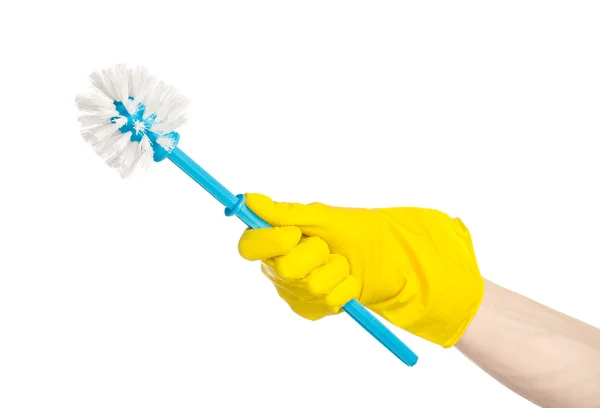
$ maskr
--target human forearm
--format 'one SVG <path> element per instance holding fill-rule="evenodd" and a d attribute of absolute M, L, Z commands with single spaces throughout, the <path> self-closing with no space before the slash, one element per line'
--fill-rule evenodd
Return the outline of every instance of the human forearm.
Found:
<path fill-rule="evenodd" d="M 461 352 L 498 381 L 525 398 L 542 407 L 561 408 L 571 407 L 584 408 L 600 408 L 600 330 L 544 306 L 525 297 L 503 288 L 489 281 L 485 281 L 485 295 L 479 311 L 460 341 L 455 345 Z"/>

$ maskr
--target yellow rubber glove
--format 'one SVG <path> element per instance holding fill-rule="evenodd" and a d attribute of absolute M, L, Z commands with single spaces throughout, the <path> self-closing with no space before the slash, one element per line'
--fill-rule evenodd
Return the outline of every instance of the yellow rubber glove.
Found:
<path fill-rule="evenodd" d="M 262 271 L 274 284 L 278 293 L 298 315 L 313 320 L 339 312 L 341 306 L 353 298 L 398 327 L 444 347 L 451 347 L 458 341 L 479 308 L 483 295 L 483 279 L 479 272 L 469 232 L 460 220 L 435 210 L 416 208 L 363 209 L 334 207 L 319 203 L 303 204 L 274 202 L 268 197 L 258 194 L 246 194 L 247 206 L 275 228 L 245 230 L 239 242 L 239 252 L 245 259 L 262 261 Z"/>

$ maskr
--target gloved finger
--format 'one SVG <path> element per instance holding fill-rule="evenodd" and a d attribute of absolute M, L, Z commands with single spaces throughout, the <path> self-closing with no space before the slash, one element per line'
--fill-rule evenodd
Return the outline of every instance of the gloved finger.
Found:
<path fill-rule="evenodd" d="M 279 285 L 274 285 L 279 295 L 287 304 L 294 313 L 306 319 L 313 321 L 319 320 L 326 316 L 330 315 L 335 313 L 321 300 L 314 299 L 308 300 L 301 300 L 296 298 L 289 292 Z"/>
<path fill-rule="evenodd" d="M 326 223 L 330 217 L 326 216 L 332 207 L 319 203 L 304 204 L 283 202 L 277 202 L 262 194 L 249 193 L 245 195 L 245 203 L 250 209 L 269 224 L 275 226 L 284 226 L 295 225 L 303 229 L 306 227 L 312 227 Z"/>
<path fill-rule="evenodd" d="M 299 244 L 292 249 L 287 255 L 277 257 L 265 261 L 268 265 L 272 266 L 275 271 L 280 278 L 286 280 L 298 280 L 304 278 L 315 269 L 323 265 L 328 261 L 330 253 L 327 243 L 318 237 L 308 237 L 301 239 Z"/>
<path fill-rule="evenodd" d="M 315 321 L 319 320 L 329 315 L 334 314 L 334 312 L 328 308 L 325 304 L 321 303 L 310 304 L 305 302 L 287 301 L 288 304 L 292 311 L 302 317 L 308 320 Z"/>
<path fill-rule="evenodd" d="M 334 288 L 345 280 L 350 274 L 350 268 L 347 260 L 344 256 L 337 254 L 331 254 L 327 263 L 311 272 L 305 279 L 307 286 L 309 292 L 316 296 L 322 296 L 331 292 Z"/>
<path fill-rule="evenodd" d="M 325 296 L 325 302 L 330 309 L 334 312 L 338 312 L 340 308 L 350 301 L 351 299 L 359 297 L 361 290 L 360 282 L 353 276 L 349 276 L 341 283 L 334 288 L 329 294 Z"/>
<path fill-rule="evenodd" d="M 294 226 L 287 226 L 285 227 L 280 227 L 253 229 L 247 229 L 242 235 L 238 243 L 238 251 L 243 258 L 253 261 L 258 260 L 263 260 L 287 254 L 298 244 L 302 237 L 302 233 L 300 229 Z"/>

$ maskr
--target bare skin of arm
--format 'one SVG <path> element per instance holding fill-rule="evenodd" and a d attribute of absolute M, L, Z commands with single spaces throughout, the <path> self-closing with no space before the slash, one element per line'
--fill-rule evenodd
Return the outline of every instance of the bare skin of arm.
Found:
<path fill-rule="evenodd" d="M 456 347 L 463 354 L 491 376 L 513 391 L 540 407 L 549 408 L 600 408 L 600 330 L 585 323 L 572 318 L 486 280 L 484 298 L 478 313 Z"/>

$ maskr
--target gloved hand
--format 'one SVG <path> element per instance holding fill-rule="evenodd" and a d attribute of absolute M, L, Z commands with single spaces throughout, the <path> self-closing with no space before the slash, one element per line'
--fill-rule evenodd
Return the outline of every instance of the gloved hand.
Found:
<path fill-rule="evenodd" d="M 353 298 L 398 327 L 444 347 L 451 347 L 458 341 L 479 308 L 483 295 L 483 279 L 479 272 L 469 232 L 460 220 L 435 210 L 416 208 L 396 208 L 366 209 L 334 207 L 319 203 L 303 204 L 275 202 L 261 194 L 246 194 L 246 205 L 274 228 L 246 230 L 239 241 L 239 252 L 244 259 L 261 261 L 263 273 L 273 282 L 278 293 L 298 315 L 313 320 L 338 313 L 343 305 Z"/>

